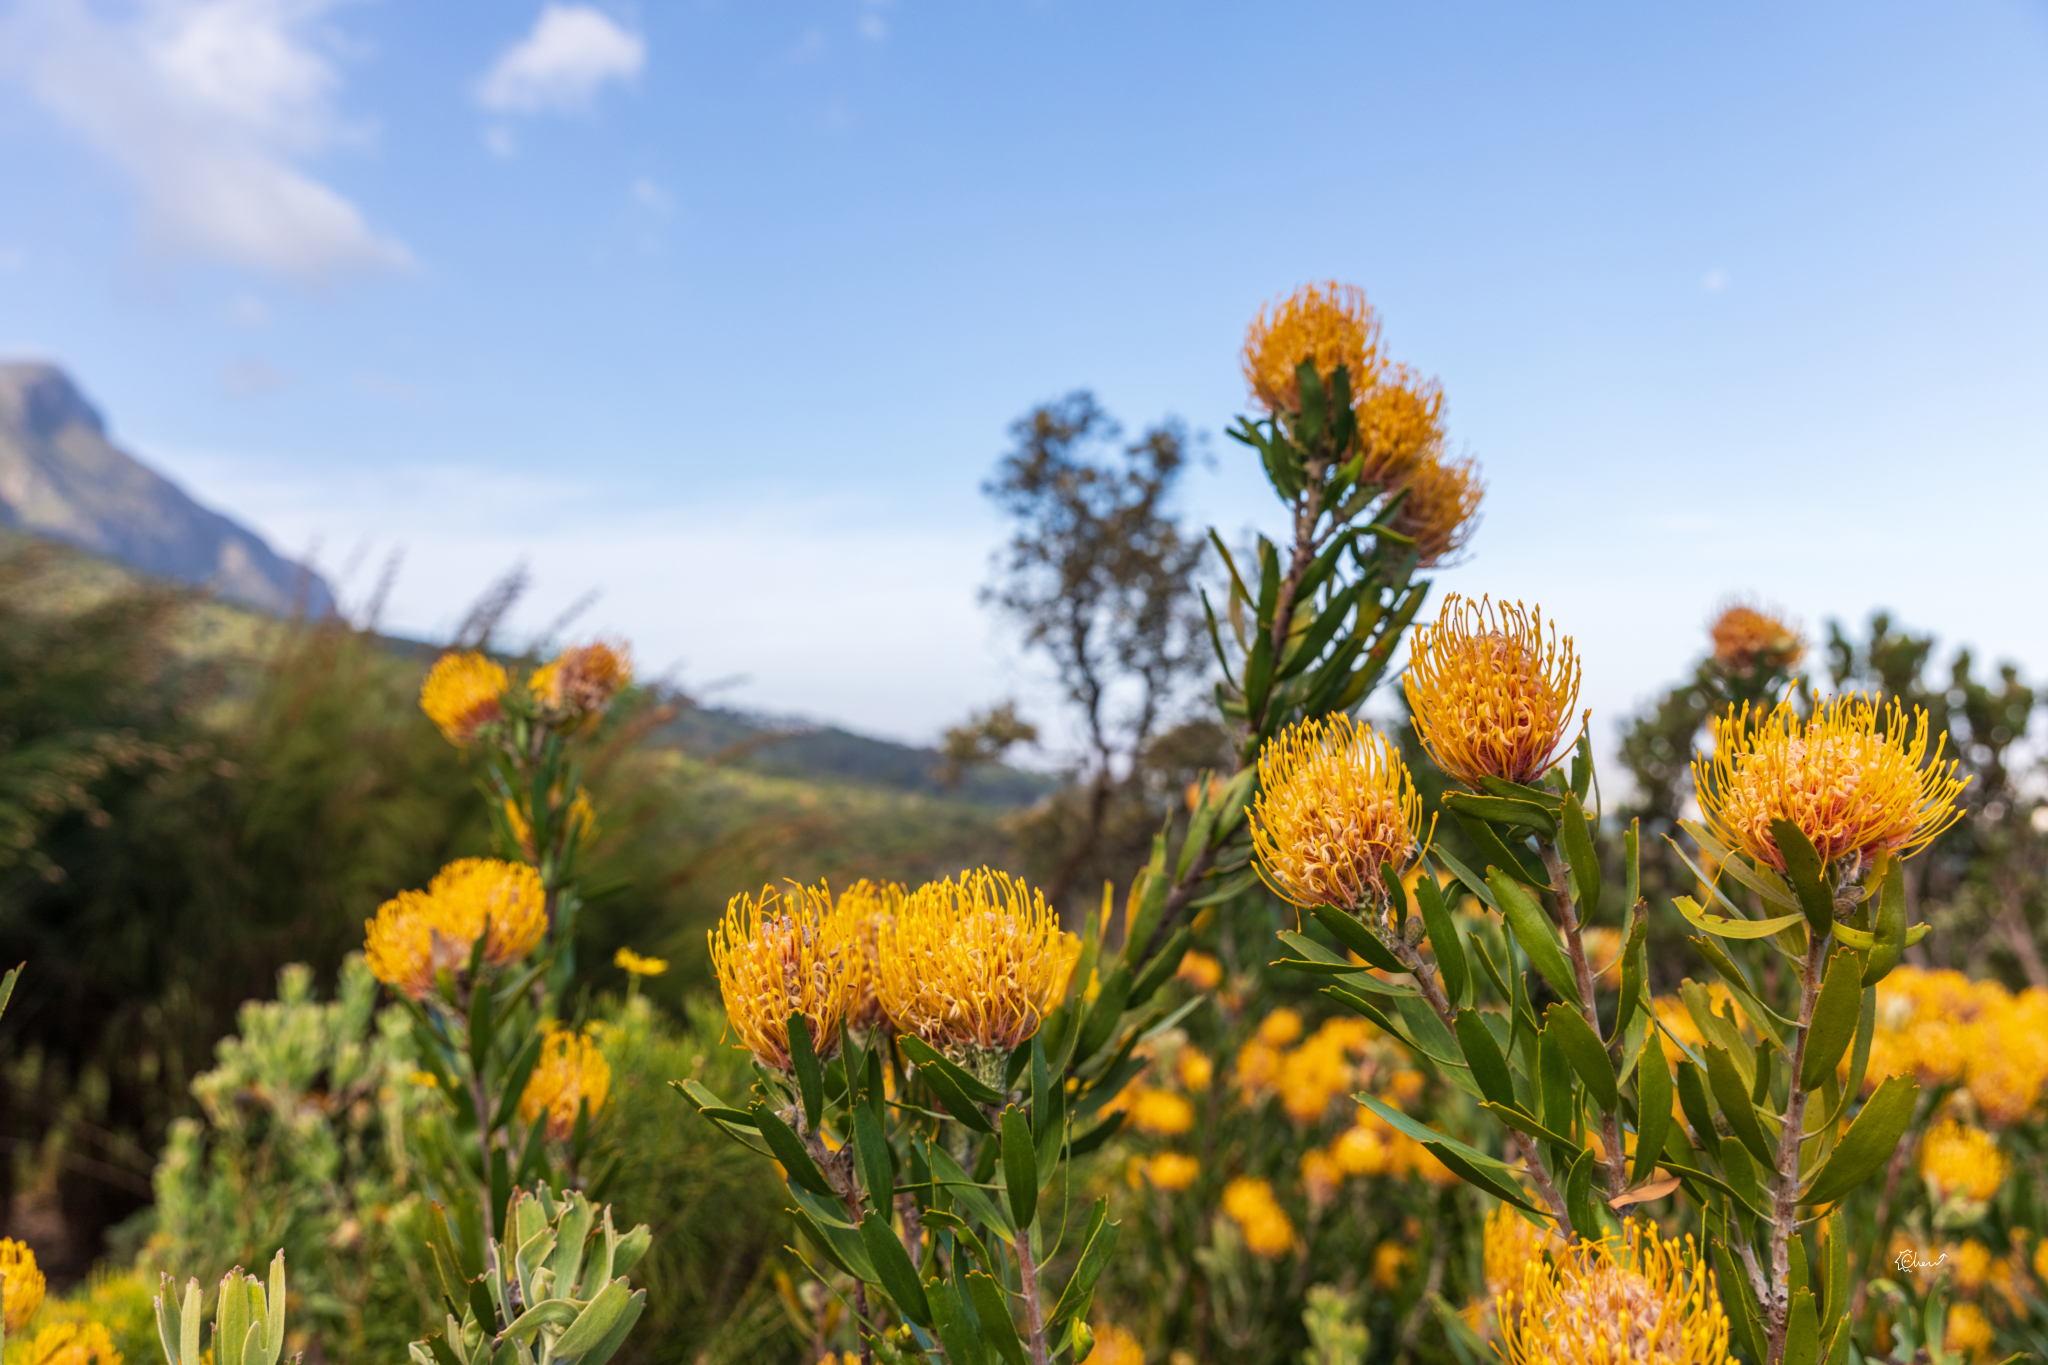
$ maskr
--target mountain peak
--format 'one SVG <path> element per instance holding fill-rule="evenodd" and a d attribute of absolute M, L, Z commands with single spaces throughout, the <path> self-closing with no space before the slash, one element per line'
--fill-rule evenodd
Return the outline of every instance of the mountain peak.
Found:
<path fill-rule="evenodd" d="M 147 573 L 212 589 L 226 598 L 279 614 L 301 609 L 314 616 L 334 610 L 331 592 L 318 574 L 277 554 L 259 535 L 196 502 L 185 491 L 110 442 L 102 415 L 62 369 L 47 363 L 0 363 L 0 524 L 67 542 Z"/>

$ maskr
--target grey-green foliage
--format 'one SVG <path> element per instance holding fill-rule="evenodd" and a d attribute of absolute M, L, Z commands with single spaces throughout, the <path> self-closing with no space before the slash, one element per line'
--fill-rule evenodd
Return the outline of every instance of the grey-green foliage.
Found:
<path fill-rule="evenodd" d="M 278 1251 L 271 1261 L 268 1285 L 236 1267 L 223 1278 L 217 1292 L 214 1331 L 207 1353 L 201 1354 L 202 1298 L 199 1280 L 189 1278 L 181 1301 L 173 1297 L 174 1279 L 164 1275 L 161 1293 L 154 1301 L 160 1346 L 169 1365 L 277 1365 L 286 1339 L 286 1306 L 288 1301 L 284 1251 Z"/>
<path fill-rule="evenodd" d="M 1370 1339 L 1369 1330 L 1356 1319 L 1356 1306 L 1351 1298 L 1333 1286 L 1317 1285 L 1309 1288 L 1303 1321 L 1312 1345 L 1301 1356 L 1302 1365 L 1363 1365 Z"/>
<path fill-rule="evenodd" d="M 358 954 L 346 959 L 332 1003 L 315 998 L 310 969 L 295 964 L 281 971 L 278 999 L 244 1004 L 237 1033 L 219 1043 L 216 1065 L 192 1085 L 204 1119 L 177 1120 L 156 1173 L 156 1233 L 144 1255 L 160 1266 L 209 1277 L 234 1264 L 260 1264 L 272 1249 L 283 1248 L 294 1267 L 303 1314 L 297 1324 L 329 1359 L 395 1359 L 418 1329 L 430 1300 L 414 1288 L 417 1238 L 411 1228 L 418 1198 L 406 1190 L 410 1164 L 404 1134 L 440 1099 L 414 1080 L 415 1062 L 404 1013 L 395 1007 L 377 1010 L 378 986 Z"/>

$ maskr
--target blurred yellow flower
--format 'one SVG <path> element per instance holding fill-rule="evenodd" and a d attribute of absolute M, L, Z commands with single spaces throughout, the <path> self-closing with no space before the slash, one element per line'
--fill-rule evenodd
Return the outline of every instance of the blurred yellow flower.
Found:
<path fill-rule="evenodd" d="M 381 905 L 374 919 L 365 922 L 365 957 L 375 977 L 417 1001 L 433 993 L 436 974 L 442 968 L 459 975 L 467 967 L 479 937 L 485 939 L 484 962 L 491 967 L 504 967 L 526 956 L 538 944 L 547 927 L 546 898 L 536 869 L 496 859 L 466 858 L 450 863 L 437 874 L 425 891 L 405 891 Z"/>
<path fill-rule="evenodd" d="M 1985 1284 L 1990 1277 L 1993 1261 L 1991 1250 L 1982 1242 L 1970 1238 L 1959 1246 L 1950 1245 L 1946 1250 L 1952 1283 L 1958 1291 L 1973 1294 Z"/>
<path fill-rule="evenodd" d="M 1260 874 L 1276 895 L 1300 907 L 1324 905 L 1351 913 L 1369 909 L 1377 923 L 1387 894 L 1382 868 L 1389 863 L 1399 872 L 1414 853 L 1421 838 L 1422 802 L 1395 744 L 1342 712 L 1289 726 L 1262 747 L 1258 758 L 1259 790 L 1250 814 Z"/>
<path fill-rule="evenodd" d="M 1256 1037 L 1247 1041 L 1240 1049 L 1235 1062 L 1235 1076 L 1238 1087 L 1249 1098 L 1260 1096 L 1270 1090 L 1279 1073 L 1283 1055 L 1279 1049 Z"/>
<path fill-rule="evenodd" d="M 476 650 L 447 653 L 437 661 L 422 686 L 420 702 L 423 711 L 451 743 L 468 745 L 484 727 L 503 719 L 502 697 L 509 683 L 505 669 Z"/>
<path fill-rule="evenodd" d="M 2005 1179 L 2011 1165 L 1990 1133 L 1946 1118 L 1928 1129 L 1921 1146 L 1920 1171 L 1942 1199 L 1957 1193 L 1978 1201 L 1991 1199 Z"/>
<path fill-rule="evenodd" d="M 908 892 L 897 883 L 877 883 L 862 878 L 840 893 L 833 912 L 848 942 L 849 1001 L 846 1026 L 865 1035 L 886 1025 L 887 1015 L 880 998 L 879 933 L 899 913 Z"/>
<path fill-rule="evenodd" d="M 45 1294 L 46 1282 L 31 1248 L 24 1243 L 13 1239 L 0 1239 L 0 1320 L 8 1334 L 20 1333 L 41 1306 Z"/>
<path fill-rule="evenodd" d="M 1417 625 L 1403 682 L 1418 738 L 1433 760 L 1450 775 L 1476 790 L 1485 776 L 1525 785 L 1544 775 L 1568 750 L 1581 673 L 1572 638 L 1558 636 L 1553 624 L 1546 635 L 1541 611 L 1449 595 L 1435 624 Z"/>
<path fill-rule="evenodd" d="M 622 947 L 615 952 L 614 965 L 636 977 L 652 977 L 666 974 L 670 964 L 664 959 L 643 956 L 628 948 Z"/>
<path fill-rule="evenodd" d="M 959 1059 L 968 1057 L 985 1066 L 990 1056 L 1008 1053 L 1037 1032 L 1046 1014 L 1064 993 L 1075 962 L 1075 948 L 1040 892 L 1002 872 L 986 869 L 927 884 L 906 897 L 892 919 L 877 929 L 879 1001 L 898 1028 Z"/>
<path fill-rule="evenodd" d="M 1547 1251 L 1554 1253 L 1562 1250 L 1564 1243 L 1553 1227 L 1539 1227 L 1512 1205 L 1500 1202 L 1487 1214 L 1483 1234 L 1483 1275 L 1487 1299 L 1496 1305 L 1503 1318 L 1512 1317 L 1515 1298 L 1524 1282 L 1527 1269 Z"/>
<path fill-rule="evenodd" d="M 1957 762 L 1942 760 L 1946 736 L 1936 738 L 1930 753 L 1928 715 L 1916 708 L 1909 738 L 1906 716 L 1895 699 L 1882 709 L 1860 696 L 1838 696 L 1823 703 L 1809 720 L 1787 703 L 1767 713 L 1745 707 L 1713 722 L 1713 754 L 1694 760 L 1695 793 L 1704 822 L 1721 842 L 1780 872 L 1786 869 L 1770 827 L 1775 819 L 1788 819 L 1809 838 L 1824 863 L 1876 854 L 1909 857 L 1962 815 L 1957 798 L 1968 779 L 1956 778 Z"/>
<path fill-rule="evenodd" d="M 599 1116 L 608 1097 L 611 1075 L 609 1065 L 594 1040 L 588 1035 L 550 1025 L 545 1036 L 540 1059 L 520 1097 L 519 1110 L 522 1121 L 530 1124 L 546 1116 L 548 1138 L 561 1143 L 571 1137 L 580 1107 L 586 1100 L 592 1122 Z"/>
<path fill-rule="evenodd" d="M 1371 1280 L 1378 1289 L 1390 1292 L 1398 1288 L 1406 1268 L 1414 1259 L 1408 1248 L 1391 1241 L 1383 1241 L 1374 1248 L 1370 1273 Z"/>
<path fill-rule="evenodd" d="M 1621 1361 L 1654 1361 L 1661 1365 L 1721 1365 L 1729 1359 L 1729 1325 L 1713 1280 L 1691 1239 L 1664 1240 L 1652 1225 L 1632 1221 L 1618 1250 L 1612 1238 L 1577 1241 L 1555 1253 L 1550 1264 L 1535 1258 L 1523 1267 L 1516 1312 L 1504 1300 L 1496 1305 L 1509 1365 L 1608 1365 Z"/>
<path fill-rule="evenodd" d="M 1166 1090 L 1145 1090 L 1131 1102 L 1129 1112 L 1131 1124 L 1141 1131 L 1157 1136 L 1173 1137 L 1186 1133 L 1194 1126 L 1195 1114 L 1192 1104 L 1184 1096 Z"/>
<path fill-rule="evenodd" d="M 551 719 L 575 727 L 597 719 L 634 677 L 630 650 L 623 643 L 598 642 L 566 649 L 549 663 L 536 670 L 528 682 L 528 689 Z"/>
<path fill-rule="evenodd" d="M 729 1020 L 744 1046 L 764 1065 L 787 1073 L 791 1065 L 787 1023 L 792 1014 L 803 1014 L 816 1054 L 824 1059 L 837 1054 L 840 1025 L 851 1001 L 850 954 L 844 951 L 844 921 L 835 916 L 826 890 L 792 885 L 786 891 L 766 886 L 757 896 L 735 895 L 722 921 L 709 935 L 710 953 Z"/>
<path fill-rule="evenodd" d="M 1995 1341 L 1995 1334 L 1991 1323 L 1981 1308 L 1971 1303 L 1963 1302 L 1950 1305 L 1947 1316 L 1943 1344 L 1945 1352 L 1978 1358 L 1983 1356 Z"/>
<path fill-rule="evenodd" d="M 1300 1174 L 1305 1194 L 1312 1209 L 1322 1209 L 1333 1199 L 1346 1174 L 1335 1156 L 1329 1151 L 1319 1148 L 1311 1148 L 1303 1154 L 1300 1163 Z"/>
<path fill-rule="evenodd" d="M 1476 461 L 1470 458 L 1424 460 L 1413 470 L 1405 486 L 1405 495 L 1386 522 L 1391 530 L 1412 539 L 1421 567 L 1436 567 L 1467 545 L 1478 524 L 1478 513 L 1485 492 Z"/>
<path fill-rule="evenodd" d="M 1619 930 L 1604 926 L 1594 926 L 1582 930 L 1582 943 L 1591 971 L 1596 978 L 1604 976 L 1613 971 L 1620 965 L 1626 938 Z"/>
<path fill-rule="evenodd" d="M 1426 380 L 1406 365 L 1393 365 L 1384 370 L 1381 380 L 1362 396 L 1357 406 L 1362 458 L 1360 483 L 1391 489 L 1404 485 L 1422 464 L 1438 459 L 1444 441 L 1442 389 L 1436 380 Z"/>
<path fill-rule="evenodd" d="M 1199 1162 L 1193 1155 L 1172 1151 L 1161 1151 L 1142 1164 L 1142 1173 L 1151 1184 L 1160 1189 L 1172 1192 L 1182 1191 L 1192 1184 L 1199 1174 Z"/>
<path fill-rule="evenodd" d="M 8 1358 L 10 1365 L 122 1365 L 123 1357 L 115 1348 L 110 1334 L 102 1324 L 90 1322 L 62 1322 L 44 1327 L 20 1356 L 10 1350 Z"/>
<path fill-rule="evenodd" d="M 1273 1047 L 1285 1047 L 1301 1037 L 1303 1030 L 1303 1022 L 1299 1013 L 1290 1007 L 1280 1007 L 1268 1014 L 1260 1023 L 1257 1036 L 1259 1040 Z"/>
<path fill-rule="evenodd" d="M 2036 1279 L 2048 1284 L 2048 1237 L 2043 1237 L 2037 1245 L 2032 1264 Z"/>
<path fill-rule="evenodd" d="M 2048 990 L 2033 988 L 2014 994 L 1994 980 L 1973 981 L 1954 970 L 1924 970 L 1900 965 L 1878 987 L 1877 1025 L 1864 1084 L 1867 1091 L 1891 1074 L 1914 1075 L 1926 1086 L 1962 1080 L 1983 1119 L 1994 1125 L 2014 1124 L 2037 1110 L 2048 1078 Z"/>
<path fill-rule="evenodd" d="M 1378 355 L 1379 320 L 1359 287 L 1331 282 L 1304 286 L 1279 303 L 1263 307 L 1247 331 L 1241 364 L 1254 401 L 1271 412 L 1294 414 L 1300 410 L 1298 366 L 1309 361 L 1326 384 L 1337 367 L 1346 367 L 1349 390 L 1355 402 L 1377 382 L 1383 363 Z"/>
<path fill-rule="evenodd" d="M 569 844 L 578 848 L 588 848 L 596 839 L 598 828 L 593 806 L 586 791 L 579 788 L 563 818 L 567 831 Z M 515 842 L 529 862 L 538 862 L 540 855 L 533 842 L 531 826 L 517 802 L 507 797 L 501 805 Z"/>
<path fill-rule="evenodd" d="M 1713 660 L 1726 672 L 1745 674 L 1795 667 L 1804 655 L 1804 645 L 1797 628 L 1773 613 L 1737 601 L 1724 607 L 1710 627 Z"/>
<path fill-rule="evenodd" d="M 1095 1337 L 1094 1347 L 1087 1358 L 1087 1365 L 1144 1365 L 1144 1352 L 1141 1344 L 1132 1333 L 1121 1327 L 1105 1323 L 1089 1325 Z"/>
<path fill-rule="evenodd" d="M 1182 1047 L 1176 1059 L 1176 1073 L 1183 1088 L 1191 1092 L 1202 1092 L 1208 1090 L 1213 1078 L 1213 1064 L 1208 1056 L 1190 1044 Z"/>
<path fill-rule="evenodd" d="M 1213 956 L 1197 951 L 1189 951 L 1183 957 L 1176 971 L 1176 978 L 1201 990 L 1212 990 L 1221 983 L 1223 976 L 1222 964 Z"/>
<path fill-rule="evenodd" d="M 1221 1201 L 1223 1212 L 1239 1225 L 1248 1248 L 1256 1255 L 1270 1259 L 1286 1255 L 1295 1246 L 1295 1234 L 1292 1222 L 1274 1197 L 1270 1181 L 1240 1175 L 1226 1185 Z"/>
<path fill-rule="evenodd" d="M 1333 1144 L 1331 1151 L 1338 1168 L 1346 1174 L 1374 1177 L 1386 1174 L 1392 1165 L 1393 1150 L 1380 1132 L 1361 1126 L 1355 1126 L 1346 1130 Z"/>

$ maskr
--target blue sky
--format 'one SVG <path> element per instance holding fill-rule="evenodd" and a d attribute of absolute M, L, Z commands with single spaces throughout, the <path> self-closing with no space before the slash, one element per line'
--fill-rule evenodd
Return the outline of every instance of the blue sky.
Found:
<path fill-rule="evenodd" d="M 1390 352 L 1443 380 L 1454 444 L 1479 456 L 1491 490 L 1473 556 L 1444 586 L 1537 600 L 1580 640 L 1599 734 L 1693 658 L 1715 602 L 1746 591 L 1819 623 L 1889 605 L 1911 622 L 2048 672 L 2048 604 L 2037 590 L 2048 402 L 2048 10 L 2039 4 L 1239 5 L 1108 3 L 401 4 L 394 0 L 14 0 L 0 14 L 0 351 L 68 365 L 132 449 L 366 596 L 385 553 L 406 555 L 385 623 L 433 634 L 515 559 L 533 566 L 529 628 L 598 588 L 582 627 L 627 633 L 649 665 L 736 702 L 923 740 L 974 705 L 1040 686 L 974 597 L 1003 529 L 977 491 L 1019 412 L 1084 385 L 1134 428 L 1170 412 L 1216 435 L 1185 508 L 1232 536 L 1276 518 L 1252 463 L 1219 434 L 1244 401 L 1235 352 L 1257 306 L 1311 278 L 1359 282 L 1381 310 Z"/>

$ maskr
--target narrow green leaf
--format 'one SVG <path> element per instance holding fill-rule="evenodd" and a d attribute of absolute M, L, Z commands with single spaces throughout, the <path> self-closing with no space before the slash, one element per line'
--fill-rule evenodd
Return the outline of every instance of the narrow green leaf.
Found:
<path fill-rule="evenodd" d="M 1764 1004 L 1754 991 L 1747 976 L 1723 948 L 1710 939 L 1694 938 L 1690 941 L 1728 986 L 1735 1001 L 1760 1035 L 1782 1049 L 1787 1043 L 1787 1032 L 1797 1027 L 1796 1022 L 1779 1015 Z"/>
<path fill-rule="evenodd" d="M 1511 1169 L 1501 1160 L 1460 1142 L 1422 1124 L 1370 1094 L 1362 1093 L 1355 1097 L 1360 1104 L 1370 1109 L 1393 1126 L 1424 1145 L 1435 1143 L 1442 1144 L 1473 1165 L 1507 1173 Z"/>
<path fill-rule="evenodd" d="M 1080 1028 L 1075 1057 L 1083 1062 L 1092 1058 L 1111 1037 L 1128 1003 L 1134 976 L 1132 966 L 1128 960 L 1117 961 L 1102 978 L 1099 992 L 1094 1002 L 1089 1006 Z M 987 1103 L 997 1103 L 1001 1097 L 997 1096 L 983 1101 Z"/>
<path fill-rule="evenodd" d="M 1912 1117 L 1919 1094 L 1919 1084 L 1905 1076 L 1887 1077 L 1859 1112 L 1828 1161 L 1816 1172 L 1811 1183 L 1800 1197 L 1803 1204 L 1823 1204 L 1835 1202 L 1876 1173 L 1889 1161 Z"/>
<path fill-rule="evenodd" d="M 1681 1057 L 1676 1070 L 1677 1086 L 1681 1107 L 1696 1139 L 1717 1163 L 1721 1156 L 1721 1142 L 1712 1121 L 1712 1107 L 1708 1097 L 1705 1079 L 1701 1069 L 1689 1059 Z"/>
<path fill-rule="evenodd" d="M 1553 1005 L 1546 1011 L 1543 1033 L 1557 1044 L 1587 1087 L 1590 1095 L 1603 1112 L 1613 1113 L 1620 1106 L 1616 1074 L 1605 1047 L 1579 1010 L 1562 1003 Z"/>
<path fill-rule="evenodd" d="M 1577 1099 L 1572 1083 L 1572 1070 L 1567 1052 L 1559 1039 L 1547 1026 L 1537 1033 L 1537 1056 L 1538 1090 L 1542 1112 L 1540 1116 L 1545 1126 L 1555 1132 L 1568 1135 L 1574 1132 L 1577 1113 Z"/>
<path fill-rule="evenodd" d="M 1861 982 L 1866 987 L 1874 986 L 1897 966 L 1909 941 L 1906 923 L 1906 904 L 1903 874 L 1903 859 L 1894 857 L 1888 863 L 1873 924 L 1873 944 L 1869 952 Z"/>
<path fill-rule="evenodd" d="M 882 1287 L 905 1318 L 923 1327 L 932 1327 L 931 1309 L 915 1268 L 897 1235 L 879 1212 L 871 1209 L 862 1220 L 860 1228 L 861 1237 Z"/>
<path fill-rule="evenodd" d="M 934 1329 L 944 1347 L 949 1365 L 981 1365 L 986 1358 L 981 1342 L 954 1286 L 939 1278 L 925 1283 L 934 1318 Z"/>
<path fill-rule="evenodd" d="M 1782 1365 L 1820 1365 L 1819 1324 L 1814 1295 L 1809 1287 L 1799 1287 L 1792 1294 Z"/>
<path fill-rule="evenodd" d="M 1658 1158 L 1664 1149 L 1666 1133 L 1670 1124 L 1673 1095 L 1672 1080 L 1659 1034 L 1652 1029 L 1645 1037 L 1635 1073 L 1637 1089 L 1637 1150 L 1632 1171 L 1632 1184 L 1640 1184 L 1653 1175 Z"/>
<path fill-rule="evenodd" d="M 1519 1108 L 1514 1092 L 1510 1068 L 1495 1039 L 1476 1010 L 1467 1007 L 1459 1012 L 1455 1021 L 1456 1037 L 1476 1084 L 1487 1099 L 1511 1108 Z"/>
<path fill-rule="evenodd" d="M 491 992 L 479 981 L 473 990 L 467 1028 L 468 1040 L 468 1055 L 473 1075 L 481 1077 L 484 1073 L 494 1035 L 494 1012 L 492 1008 Z M 480 946 L 484 940 L 480 937 L 477 942 Z"/>
<path fill-rule="evenodd" d="M 807 1127 L 815 1131 L 820 1119 L 823 1101 L 823 1081 L 821 1067 L 814 1048 L 807 1020 L 801 1012 L 792 1012 L 786 1023 L 788 1046 L 792 1062 L 792 1069 L 797 1080 Z"/>
<path fill-rule="evenodd" d="M 1860 955 L 1848 950 L 1838 950 L 1828 964 L 1807 1033 L 1799 1083 L 1803 1090 L 1814 1090 L 1835 1073 L 1856 1032 L 1863 992 L 1861 981 L 1863 965 Z"/>
<path fill-rule="evenodd" d="M 988 1133 L 995 1131 L 974 1098 L 974 1090 L 994 1094 L 988 1087 L 914 1037 L 906 1034 L 899 1037 L 899 1044 L 916 1067 L 917 1073 L 943 1105 L 956 1119 L 977 1131 Z"/>
<path fill-rule="evenodd" d="M 1510 829 L 1534 829 L 1546 837 L 1555 836 L 1558 827 L 1550 812 L 1534 802 L 1496 796 L 1451 791 L 1444 794 L 1443 805 L 1456 815 L 1470 817 Z"/>
<path fill-rule="evenodd" d="M 1465 832 L 1484 862 L 1505 870 L 1509 875 L 1526 886 L 1539 890 L 1548 890 L 1548 883 L 1542 868 L 1527 851 L 1513 846 L 1500 835 L 1491 823 L 1452 808 L 1451 812 L 1454 819 Z"/>
<path fill-rule="evenodd" d="M 1747 1279 L 1728 1247 L 1718 1238 L 1711 1241 L 1723 1307 L 1729 1319 L 1734 1342 L 1753 1365 L 1767 1360 L 1760 1308 Z"/>
<path fill-rule="evenodd" d="M 1431 1142 L 1423 1144 L 1443 1165 L 1469 1184 L 1502 1201 L 1533 1212 L 1540 1212 L 1528 1199 L 1520 1187 L 1511 1180 L 1498 1176 L 1466 1160 L 1458 1153 L 1441 1142 Z"/>
<path fill-rule="evenodd" d="M 1439 971 L 1443 979 L 1443 988 L 1453 1007 L 1462 1007 L 1472 1001 L 1471 969 L 1449 909 L 1438 886 L 1433 870 L 1425 857 L 1416 886 L 1416 900 Z"/>
<path fill-rule="evenodd" d="M 894 1189 L 893 1156 L 881 1121 L 869 1103 L 857 1102 L 850 1105 L 856 1164 L 861 1173 L 869 1203 L 878 1210 L 893 1207 Z"/>
<path fill-rule="evenodd" d="M 1727 1119 L 1735 1135 L 1768 1171 L 1776 1168 L 1776 1154 L 1756 1114 L 1749 1085 L 1745 1084 L 1727 1049 L 1709 1044 L 1704 1050 L 1709 1084 L 1720 1111 Z"/>
<path fill-rule="evenodd" d="M 1530 893 L 1496 868 L 1489 868 L 1488 884 L 1510 931 L 1530 960 L 1531 964 L 1561 998 L 1575 1006 L 1582 1004 L 1574 972 L 1556 932 L 1543 908 Z"/>
<path fill-rule="evenodd" d="M 1601 1164 L 1595 1152 L 1588 1146 L 1574 1162 L 1567 1175 L 1564 1193 L 1566 1208 L 1574 1230 L 1579 1236 L 1596 1240 L 1607 1232 L 1598 1215 L 1592 1194 L 1594 1175 Z"/>
<path fill-rule="evenodd" d="M 501 1101 L 493 1118 L 492 1131 L 504 1128 L 515 1114 L 531 1075 L 539 1060 L 547 1034 L 536 1029 L 523 1046 L 506 1074 Z"/>
<path fill-rule="evenodd" d="M 1599 909 L 1602 882 L 1600 868 L 1590 831 L 1579 798 L 1575 795 L 1565 800 L 1559 829 L 1565 854 L 1578 892 L 1579 917 L 1580 923 L 1592 923 Z"/>
<path fill-rule="evenodd" d="M 1376 936 L 1371 928 L 1355 917 L 1332 907 L 1319 905 L 1312 908 L 1311 914 L 1345 947 L 1356 953 L 1370 965 L 1391 972 L 1407 972 L 1406 968 L 1387 945 Z"/>
<path fill-rule="evenodd" d="M 1702 910 L 1691 897 L 1673 897 L 1673 903 L 1687 921 L 1705 933 L 1719 937 L 1746 940 L 1767 938 L 1792 925 L 1802 922 L 1804 915 L 1798 912 L 1763 920 L 1755 920 L 1718 915 Z"/>
<path fill-rule="evenodd" d="M 835 1197 L 836 1192 L 820 1170 L 801 1140 L 787 1124 L 764 1104 L 756 1103 L 751 1111 L 754 1122 L 775 1157 L 783 1166 L 792 1182 L 821 1195 Z"/>
<path fill-rule="evenodd" d="M 1773 838 L 1785 862 L 1787 875 L 1813 934 L 1825 937 L 1834 925 L 1833 898 L 1826 881 L 1826 868 L 1813 844 L 1795 822 L 1781 817 L 1771 821 Z"/>
<path fill-rule="evenodd" d="M 1120 1233 L 1120 1224 L 1107 1222 L 1107 1198 L 1098 1198 L 1091 1210 L 1087 1231 L 1083 1239 L 1083 1250 L 1074 1272 L 1047 1320 L 1048 1331 L 1067 1318 L 1080 1313 L 1112 1256 Z"/>
<path fill-rule="evenodd" d="M 1021 1109 L 1012 1104 L 1002 1111 L 1000 1128 L 1001 1158 L 1008 1200 L 1015 1225 L 1021 1229 L 1030 1227 L 1036 1211 L 1038 1181 L 1035 1145 L 1028 1120 Z"/>
<path fill-rule="evenodd" d="M 994 1347 L 1008 1365 L 1030 1365 L 1011 1316 L 1006 1293 L 991 1277 L 981 1271 L 972 1271 L 965 1277 L 979 1321 L 981 1336 L 984 1343 Z"/>

